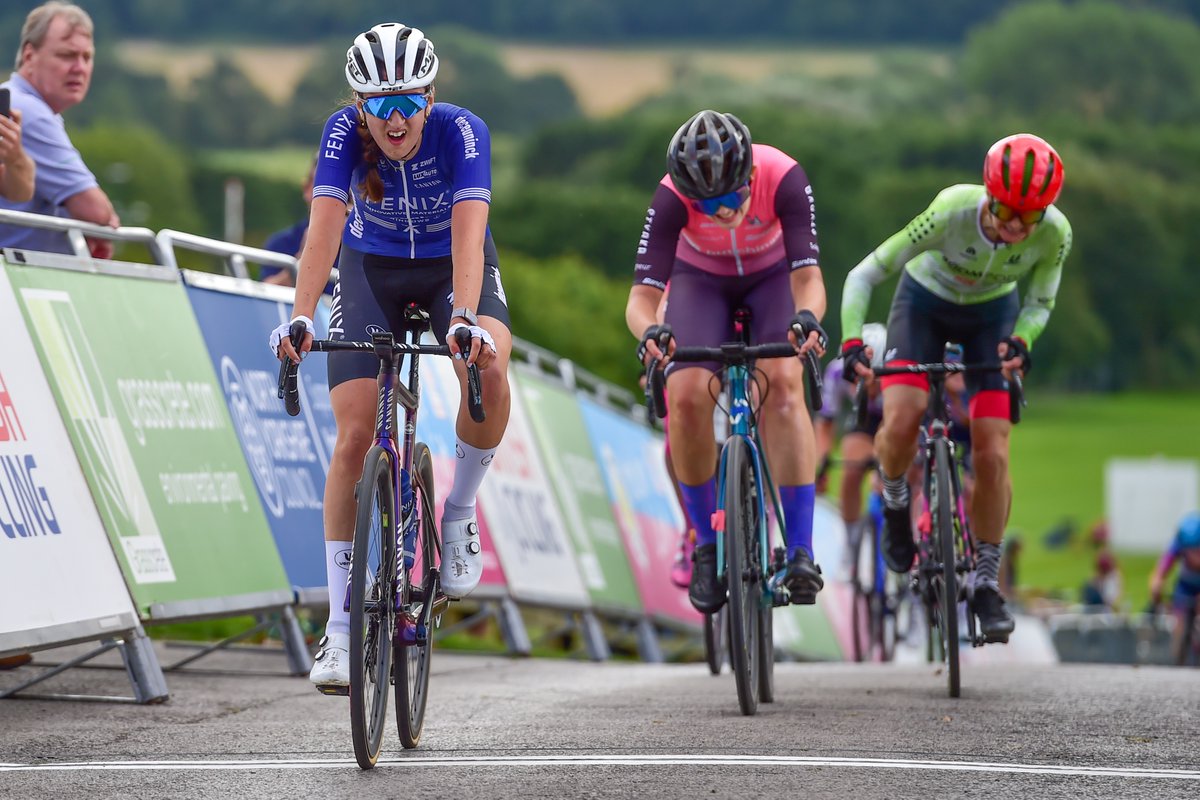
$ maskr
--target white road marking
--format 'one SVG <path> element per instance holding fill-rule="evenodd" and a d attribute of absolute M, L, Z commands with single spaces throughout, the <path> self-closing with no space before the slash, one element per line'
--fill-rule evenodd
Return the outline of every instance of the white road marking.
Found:
<path fill-rule="evenodd" d="M 976 772 L 1062 776 L 1181 780 L 1186 781 L 1200 780 L 1200 770 L 1166 769 L 951 761 L 737 755 L 664 755 L 499 756 L 491 757 L 421 757 L 380 759 L 378 767 L 429 768 L 445 767 L 582 766 L 747 766 L 837 767 L 856 769 L 889 769 Z M 356 762 L 346 759 L 248 759 L 244 760 L 140 761 L 100 761 L 33 764 L 0 764 L 0 772 L 144 771 L 187 771 L 285 769 L 357 769 Z"/>

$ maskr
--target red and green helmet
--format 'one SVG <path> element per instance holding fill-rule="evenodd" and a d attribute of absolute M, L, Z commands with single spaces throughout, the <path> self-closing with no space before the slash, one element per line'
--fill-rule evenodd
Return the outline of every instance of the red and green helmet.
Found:
<path fill-rule="evenodd" d="M 1053 147 L 1035 134 L 1019 133 L 1001 139 L 990 148 L 985 158 L 983 171 L 984 183 L 989 194 L 1001 203 L 1018 211 L 1043 210 L 1054 203 L 1060 194 L 1064 175 L 1061 159 Z"/>

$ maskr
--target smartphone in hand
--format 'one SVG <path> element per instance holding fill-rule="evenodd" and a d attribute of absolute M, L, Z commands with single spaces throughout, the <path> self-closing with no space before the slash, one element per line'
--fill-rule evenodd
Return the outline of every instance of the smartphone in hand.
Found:
<path fill-rule="evenodd" d="M 8 87 L 0 87 L 0 114 L 11 118 L 10 103 L 10 91 Z"/>

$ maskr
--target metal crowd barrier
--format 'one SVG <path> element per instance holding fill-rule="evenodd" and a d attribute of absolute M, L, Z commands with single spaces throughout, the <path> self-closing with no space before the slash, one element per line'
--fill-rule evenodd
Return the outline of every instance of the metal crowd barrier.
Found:
<path fill-rule="evenodd" d="M 1047 620 L 1051 638 L 1062 662 L 1158 665 L 1168 665 L 1172 663 L 1170 647 L 1174 620 L 1168 615 L 1137 614 L 1133 615 L 1087 612 L 1055 614 Z"/>

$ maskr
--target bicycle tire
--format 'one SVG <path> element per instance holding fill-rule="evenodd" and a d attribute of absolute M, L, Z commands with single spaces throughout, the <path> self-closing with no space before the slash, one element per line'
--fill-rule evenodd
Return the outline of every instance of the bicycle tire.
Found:
<path fill-rule="evenodd" d="M 735 435 L 725 444 L 725 554 L 729 609 L 731 656 L 731 666 L 734 673 L 739 705 L 743 715 L 750 716 L 757 712 L 760 672 L 757 666 L 760 650 L 758 635 L 761 572 L 755 573 L 757 533 L 756 521 L 757 495 L 754 472 L 749 446 L 744 438 Z"/>
<path fill-rule="evenodd" d="M 428 447 L 423 443 L 416 443 L 413 455 L 412 480 L 415 508 L 418 515 L 418 530 L 413 566 L 407 570 L 407 579 L 400 593 L 399 609 L 402 615 L 423 619 L 424 607 L 427 598 L 435 597 L 437 592 L 435 565 L 439 542 L 435 519 L 435 496 L 432 457 Z M 409 749 L 417 747 L 421 736 L 427 702 L 433 644 L 432 631 L 426 627 L 422 637 L 418 626 L 418 641 L 398 648 L 394 666 L 396 712 L 399 737 L 403 747 Z"/>
<path fill-rule="evenodd" d="M 895 638 L 894 618 L 889 613 L 887 586 L 890 572 L 881 560 L 881 532 L 876 528 L 873 518 L 868 514 L 864 519 L 863 529 L 864 535 L 869 543 L 870 562 L 872 579 L 870 587 L 869 601 L 871 644 L 874 660 L 881 662 L 890 661 Z"/>
<path fill-rule="evenodd" d="M 1197 666 L 1195 647 L 1196 643 L 1194 639 L 1196 634 L 1197 616 L 1197 609 L 1195 603 L 1183 614 L 1177 652 L 1173 654 L 1173 660 L 1176 666 Z"/>
<path fill-rule="evenodd" d="M 758 629 L 758 640 L 759 644 L 758 659 L 759 679 L 758 696 L 760 703 L 773 703 L 775 699 L 774 666 L 775 656 L 773 638 L 773 604 L 762 598 L 760 593 Z"/>
<path fill-rule="evenodd" d="M 726 659 L 727 619 L 727 609 L 723 607 L 716 612 L 704 615 L 704 641 L 706 662 L 711 674 L 716 676 L 721 674 Z"/>
<path fill-rule="evenodd" d="M 365 458 L 363 475 L 356 488 L 358 504 L 350 574 L 350 696 L 352 739 L 356 760 L 363 770 L 372 768 L 378 759 L 383 730 L 386 721 L 388 693 L 391 676 L 395 531 L 395 497 L 393 486 L 391 455 L 381 447 L 373 446 Z"/>
<path fill-rule="evenodd" d="M 869 595 L 864 587 L 865 577 L 863 573 L 864 535 L 867 528 L 866 521 L 860 519 L 854 526 L 850 538 L 851 556 L 850 567 L 851 571 L 850 584 L 852 592 L 851 601 L 851 636 L 852 654 L 854 662 L 863 662 L 869 657 L 871 633 L 870 623 L 871 615 Z"/>
<path fill-rule="evenodd" d="M 952 516 L 954 504 L 949 446 L 945 440 L 939 440 L 934 443 L 933 455 L 935 472 L 933 485 L 936 489 L 936 498 L 932 510 L 934 515 L 933 530 L 937 539 L 937 552 L 941 559 L 940 625 L 942 648 L 946 660 L 949 696 L 957 698 L 961 692 L 959 653 L 958 608 L 959 593 L 958 588 L 954 521 Z"/>

